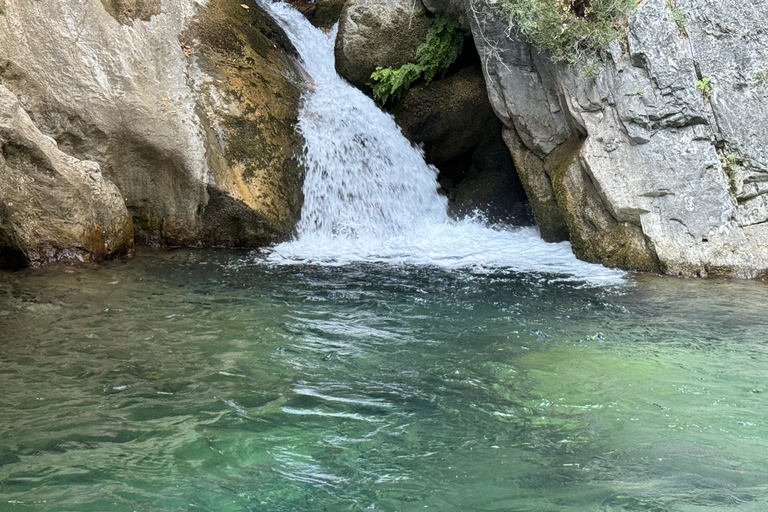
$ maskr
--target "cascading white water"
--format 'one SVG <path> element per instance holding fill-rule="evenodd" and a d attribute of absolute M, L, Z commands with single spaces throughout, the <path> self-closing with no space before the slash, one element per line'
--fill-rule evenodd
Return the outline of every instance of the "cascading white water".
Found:
<path fill-rule="evenodd" d="M 273 247 L 267 259 L 277 264 L 310 263 L 341 265 L 359 261 L 434 265 L 450 268 L 509 268 L 520 271 L 564 274 L 594 282 L 612 282 L 620 279 L 621 273 L 579 261 L 573 256 L 568 243 L 550 244 L 543 242 L 534 228 L 497 229 L 486 225 L 479 219 L 451 220 L 446 213 L 446 200 L 437 193 L 436 169 L 425 163 L 422 152 L 407 141 L 391 116 L 381 111 L 372 100 L 338 76 L 334 65 L 333 42 L 335 34 L 327 36 L 313 26 L 296 10 L 283 2 L 261 4 L 282 26 L 293 42 L 313 83 L 302 99 L 298 125 L 305 142 L 305 164 L 307 171 L 303 189 L 305 198 L 296 239 Z"/>

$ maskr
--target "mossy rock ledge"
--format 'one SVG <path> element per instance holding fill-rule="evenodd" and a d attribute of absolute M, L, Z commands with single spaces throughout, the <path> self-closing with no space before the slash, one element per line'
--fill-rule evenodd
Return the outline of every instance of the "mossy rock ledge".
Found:
<path fill-rule="evenodd" d="M 53 2 L 7 4 L 0 18 L 0 84 L 6 97 L 0 117 L 10 115 L 5 105 L 17 104 L 19 111 L 13 115 L 29 118 L 29 133 L 36 131 L 51 144 L 44 159 L 34 143 L 21 143 L 10 134 L 1 139 L 0 176 L 9 183 L 11 174 L 23 182 L 50 171 L 51 154 L 85 168 L 103 185 L 78 188 L 82 201 L 102 205 L 107 194 L 111 215 L 75 208 L 62 223 L 61 180 L 35 180 L 38 198 L 47 198 L 41 215 L 70 228 L 70 233 L 24 232 L 28 224 L 15 207 L 22 197 L 19 186 L 0 188 L 0 252 L 7 265 L 37 264 L 60 259 L 103 259 L 131 252 L 134 241 L 159 246 L 207 246 L 258 247 L 290 237 L 300 214 L 303 171 L 298 157 L 303 143 L 295 130 L 303 80 L 295 50 L 282 30 L 252 1 L 211 0 L 203 6 L 180 0 L 107 0 L 80 4 Z M 61 179 L 71 183 L 75 173 Z"/>

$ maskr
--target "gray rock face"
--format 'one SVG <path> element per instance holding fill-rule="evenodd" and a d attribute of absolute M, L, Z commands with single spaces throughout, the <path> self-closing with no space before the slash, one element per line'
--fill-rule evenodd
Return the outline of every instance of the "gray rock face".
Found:
<path fill-rule="evenodd" d="M 133 234 L 132 224 L 121 195 L 116 186 L 104 178 L 96 162 L 78 160 L 60 151 L 55 141 L 41 133 L 19 103 L 15 95 L 0 84 L 0 265 L 19 266 L 63 259 L 98 260 L 132 252 Z"/>
<path fill-rule="evenodd" d="M 580 76 L 578 67 L 556 66 L 517 37 L 498 12 L 494 0 L 470 0 L 470 23 L 483 64 L 491 103 L 505 126 L 505 135 L 543 233 L 557 223 L 557 208 L 566 222 L 575 254 L 584 259 L 616 266 L 687 275 L 723 274 L 750 277 L 765 275 L 768 262 L 768 132 L 762 128 L 768 116 L 768 63 L 763 52 L 768 46 L 768 5 L 758 0 L 736 1 L 677 0 L 677 7 L 689 18 L 684 33 L 674 22 L 664 0 L 644 0 L 630 18 L 626 42 L 613 42 L 595 80 Z"/>
<path fill-rule="evenodd" d="M 421 0 L 348 0 L 341 13 L 335 47 L 336 67 L 339 74 L 357 87 L 365 90 L 370 89 L 370 76 L 377 67 L 390 67 L 397 68 L 406 63 L 414 62 L 418 46 L 424 43 L 429 26 L 429 18 L 417 14 L 425 9 Z"/>
<path fill-rule="evenodd" d="M 0 83 L 14 94 L 39 130 L 56 141 L 60 151 L 77 159 L 97 162 L 105 177 L 117 186 L 133 221 L 137 240 L 153 244 L 254 246 L 285 238 L 291 233 L 301 205 L 301 170 L 293 155 L 301 145 L 293 130 L 298 108 L 300 73 L 286 37 L 254 3 L 247 9 L 225 0 L 209 0 L 204 6 L 181 0 L 104 0 L 100 2 L 40 2 L 8 2 L 0 15 Z"/>

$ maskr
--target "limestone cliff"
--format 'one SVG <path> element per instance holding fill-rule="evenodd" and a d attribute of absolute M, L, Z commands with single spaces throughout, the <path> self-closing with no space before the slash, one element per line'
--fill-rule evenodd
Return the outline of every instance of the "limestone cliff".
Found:
<path fill-rule="evenodd" d="M 54 0 L 22 0 L 5 3 L 0 15 L 0 83 L 7 98 L 0 115 L 7 115 L 6 105 L 17 104 L 38 131 L 52 142 L 48 151 L 64 159 L 89 161 L 109 193 L 127 208 L 138 241 L 164 245 L 215 245 L 254 246 L 285 238 L 291 233 L 301 206 L 301 168 L 294 156 L 301 147 L 294 129 L 302 79 L 292 46 L 280 29 L 252 2 L 213 0 L 199 3 L 182 0 L 81 0 L 66 3 Z M 19 222 L 0 222 L 0 246 L 19 246 L 12 251 L 28 262 L 45 261 L 12 240 L 27 239 L 42 243 L 48 235 L 36 227 L 22 228 Z M 4 154 L 13 150 L 29 163 L 23 172 L 30 176 L 46 170 L 33 149 L 21 149 L 0 138 Z M 0 187 L 0 210 L 6 218 L 14 213 L 7 204 L 16 204 L 31 192 L 27 187 Z M 41 198 L 55 195 L 56 182 L 36 181 Z M 20 172 L 18 166 L 11 166 L 0 166 L 0 181 Z M 73 208 L 74 226 L 92 222 Z M 96 201 L 97 191 L 80 188 L 85 201 Z M 80 246 L 62 234 L 60 248 Z M 104 257 L 121 251 L 102 251 Z"/>
<path fill-rule="evenodd" d="M 105 180 L 96 162 L 79 160 L 61 152 L 54 141 L 40 132 L 9 90 L 0 84 L 0 219 L 0 265 L 12 267 L 63 259 L 96 260 L 128 253 L 133 249 L 133 231 L 131 221 L 121 196 L 115 185 Z"/>
<path fill-rule="evenodd" d="M 465 7 L 483 66 L 491 104 L 505 126 L 504 135 L 542 230 L 551 240 L 563 236 L 565 224 L 577 257 L 614 266 L 686 275 L 724 274 L 745 277 L 765 276 L 768 265 L 768 132 L 763 128 L 768 115 L 768 31 L 768 4 L 760 0 L 678 0 L 674 8 L 687 19 L 684 28 L 674 21 L 669 3 L 662 0 L 643 0 L 630 17 L 626 39 L 615 41 L 604 54 L 596 77 L 583 77 L 576 66 L 556 65 L 522 39 L 507 17 L 501 16 L 495 0 L 465 0 Z"/>

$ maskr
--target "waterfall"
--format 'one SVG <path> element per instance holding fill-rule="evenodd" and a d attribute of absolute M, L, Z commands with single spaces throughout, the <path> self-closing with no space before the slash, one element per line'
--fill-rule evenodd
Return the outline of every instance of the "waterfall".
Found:
<path fill-rule="evenodd" d="M 261 4 L 280 24 L 291 39 L 312 82 L 302 99 L 298 127 L 305 141 L 304 161 L 307 172 L 303 189 L 305 198 L 295 240 L 272 247 L 266 261 L 279 264 L 306 263 L 340 265 L 356 262 L 378 262 L 478 269 L 509 268 L 517 271 L 557 273 L 593 281 L 614 281 L 621 273 L 579 261 L 574 257 L 568 243 L 548 244 L 542 241 L 534 227 L 501 229 L 487 226 L 481 219 L 451 220 L 446 213 L 447 200 L 437 193 L 436 168 L 425 163 L 422 151 L 405 138 L 391 116 L 381 111 L 371 99 L 342 79 L 335 71 L 333 47 L 336 32 L 327 35 L 314 27 L 297 11 L 284 2 Z"/>

